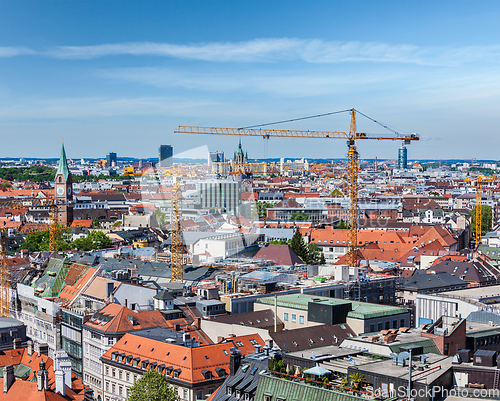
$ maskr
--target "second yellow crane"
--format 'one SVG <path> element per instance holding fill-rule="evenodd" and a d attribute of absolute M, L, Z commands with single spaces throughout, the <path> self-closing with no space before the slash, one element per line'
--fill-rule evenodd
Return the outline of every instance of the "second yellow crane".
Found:
<path fill-rule="evenodd" d="M 477 247 L 481 244 L 482 230 L 482 206 L 483 184 L 486 183 L 500 183 L 500 177 L 490 176 L 477 176 L 479 177 L 467 178 L 463 181 L 470 183 L 476 188 L 476 199 L 475 222 L 475 242 Z"/>

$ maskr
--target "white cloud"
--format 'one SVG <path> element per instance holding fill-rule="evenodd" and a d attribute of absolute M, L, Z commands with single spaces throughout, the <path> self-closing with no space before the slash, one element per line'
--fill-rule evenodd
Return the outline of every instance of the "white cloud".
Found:
<path fill-rule="evenodd" d="M 370 42 L 354 42 L 326 41 L 318 39 L 278 38 L 269 38 L 238 42 L 222 42 L 181 45 L 169 43 L 153 43 L 149 42 L 108 44 L 85 46 L 62 46 L 53 48 L 44 53 L 48 56 L 63 59 L 90 59 L 107 56 L 125 55 L 144 56 L 160 56 L 184 59 L 217 62 L 270 62 L 284 60 L 300 60 L 309 63 L 375 62 L 443 66 L 455 65 L 487 58 L 499 58 L 500 46 L 482 46 L 458 48 L 436 47 L 421 47 L 409 44 L 393 44 Z"/>
<path fill-rule="evenodd" d="M 350 91 L 355 87 L 385 83 L 402 76 L 396 72 L 389 74 L 383 71 L 377 72 L 373 71 L 368 75 L 363 75 L 351 73 L 339 73 L 333 74 L 329 71 L 288 72 L 272 70 L 261 71 L 257 70 L 247 71 L 238 70 L 209 72 L 205 71 L 195 71 L 177 70 L 165 68 L 151 68 L 122 68 L 102 70 L 97 71 L 97 75 L 102 78 L 136 83 L 164 88 L 179 87 L 192 90 L 213 92 L 244 91 L 248 93 L 265 93 L 293 97 L 301 97 L 338 94 Z"/>
<path fill-rule="evenodd" d="M 13 57 L 23 55 L 34 55 L 37 53 L 36 52 L 30 49 L 21 47 L 0 47 L 0 57 Z"/>

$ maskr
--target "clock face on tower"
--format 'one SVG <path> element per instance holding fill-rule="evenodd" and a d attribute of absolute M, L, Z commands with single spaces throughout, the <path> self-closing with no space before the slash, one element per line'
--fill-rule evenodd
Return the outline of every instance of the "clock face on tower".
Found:
<path fill-rule="evenodd" d="M 62 196 L 63 196 L 65 191 L 64 192 L 64 187 L 61 186 L 57 188 L 57 195 Z"/>
<path fill-rule="evenodd" d="M 68 195 L 71 195 L 71 187 L 67 187 L 67 191 Z"/>

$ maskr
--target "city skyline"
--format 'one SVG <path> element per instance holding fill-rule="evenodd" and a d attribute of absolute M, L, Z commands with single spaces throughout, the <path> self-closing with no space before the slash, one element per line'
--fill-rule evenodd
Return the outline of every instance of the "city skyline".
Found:
<path fill-rule="evenodd" d="M 0 73 L 0 127 L 4 141 L 0 157 L 51 157 L 55 145 L 63 139 L 72 158 L 103 157 L 110 152 L 137 158 L 153 157 L 160 143 L 170 143 L 179 154 L 204 146 L 210 151 L 223 150 L 229 154 L 237 145 L 236 138 L 172 134 L 177 125 L 238 127 L 354 108 L 404 133 L 419 132 L 422 140 L 408 147 L 408 160 L 441 159 L 497 159 L 495 150 L 496 107 L 500 93 L 500 83 L 496 73 L 500 50 L 495 18 L 500 7 L 496 2 L 438 2 L 403 3 L 329 2 L 147 2 L 69 2 L 0 2 Z M 267 143 L 258 138 L 244 138 L 243 145 L 252 159 L 291 157 L 336 159 L 345 157 L 346 147 L 344 141 L 272 139 Z M 273 126 L 279 128 L 347 131 L 350 123 L 347 114 Z M 396 159 L 400 143 L 358 143 L 361 159 Z M 381 128 L 358 115 L 358 131 L 385 133 Z"/>

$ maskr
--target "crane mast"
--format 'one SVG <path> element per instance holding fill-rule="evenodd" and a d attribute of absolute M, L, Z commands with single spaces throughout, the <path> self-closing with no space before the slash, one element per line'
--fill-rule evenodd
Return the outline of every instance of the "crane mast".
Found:
<path fill-rule="evenodd" d="M 476 188 L 476 197 L 475 230 L 475 242 L 477 248 L 481 244 L 482 230 L 482 201 L 483 187 L 483 183 L 500 183 L 500 177 L 484 176 L 479 176 L 474 178 L 467 178 L 463 181 L 470 183 Z"/>
<path fill-rule="evenodd" d="M 27 199 L 12 199 L 0 201 L 0 208 L 11 208 L 18 209 L 24 207 L 48 207 L 50 219 L 49 232 L 49 252 L 57 252 L 59 248 L 59 234 L 60 226 L 58 222 L 58 215 L 57 204 L 54 199 L 47 199 L 29 198 Z M 10 314 L 9 301 L 10 303 L 10 294 L 8 258 L 8 238 L 6 228 L 0 229 L 0 317 L 8 317 Z"/>
<path fill-rule="evenodd" d="M 373 136 L 369 136 L 365 133 L 358 133 L 356 130 L 356 120 L 355 109 L 350 109 L 351 115 L 350 127 L 349 132 L 333 131 L 284 130 L 277 130 L 262 128 L 231 128 L 209 127 L 179 126 L 173 133 L 209 134 L 222 135 L 236 135 L 257 136 L 267 139 L 274 137 L 312 138 L 323 139 L 347 139 L 348 152 L 347 153 L 347 205 L 348 227 L 348 247 L 347 260 L 349 265 L 353 267 L 357 266 L 357 240 L 358 218 L 358 188 L 359 156 L 356 145 L 356 140 L 361 139 L 401 141 L 406 144 L 419 139 L 417 134 L 390 136 L 385 136 L 379 135 Z"/>
<path fill-rule="evenodd" d="M 10 316 L 10 310 L 9 306 L 10 296 L 9 276 L 8 259 L 8 243 L 7 230 L 4 228 L 0 230 L 0 295 L 0 317 L 6 317 Z"/>
<path fill-rule="evenodd" d="M 354 109 L 352 111 L 348 143 L 347 164 L 347 212 L 348 228 L 347 243 L 348 247 L 347 254 L 347 261 L 349 265 L 353 267 L 357 266 L 357 236 L 358 214 L 358 188 L 357 183 L 358 179 L 359 167 L 358 154 L 355 140 L 356 130 L 356 123 Z"/>
<path fill-rule="evenodd" d="M 177 177 L 174 177 L 174 182 L 172 190 L 171 203 L 171 255 L 172 281 L 177 282 L 183 282 L 183 243 L 182 220 L 182 193 L 180 185 L 180 181 L 178 181 Z"/>

